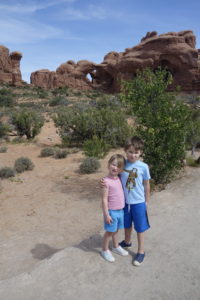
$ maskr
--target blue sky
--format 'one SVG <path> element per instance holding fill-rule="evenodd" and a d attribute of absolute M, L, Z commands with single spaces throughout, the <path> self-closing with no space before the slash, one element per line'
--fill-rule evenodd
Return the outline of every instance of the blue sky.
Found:
<path fill-rule="evenodd" d="M 174 0 L 163 1 L 157 0 L 146 1 L 144 0 L 93 0 L 0 0 L 0 44 L 8 47 L 10 51 L 19 51 L 23 53 L 23 57 L 21 61 L 21 69 L 23 80 L 29 82 L 31 72 L 41 69 L 48 69 L 54 72 L 61 63 L 71 59 L 77 62 L 78 60 L 85 59 L 98 63 L 102 62 L 105 54 L 111 51 L 121 52 L 126 48 L 134 46 L 138 44 L 143 36 L 149 31 L 156 31 L 160 34 L 172 31 L 176 32 L 189 29 L 193 31 L 197 38 L 197 43 L 196 47 L 200 49 L 200 29 L 199 22 L 200 0 L 194 0 L 186 1 Z"/>

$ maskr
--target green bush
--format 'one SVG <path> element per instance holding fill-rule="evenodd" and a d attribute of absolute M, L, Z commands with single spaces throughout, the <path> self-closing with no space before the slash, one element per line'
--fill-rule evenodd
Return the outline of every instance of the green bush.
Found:
<path fill-rule="evenodd" d="M 52 93 L 53 95 L 58 96 L 56 95 L 61 95 L 68 96 L 69 93 L 68 92 L 69 88 L 66 86 L 62 87 L 60 87 L 53 90 Z"/>
<path fill-rule="evenodd" d="M 3 124 L 0 120 L 0 138 L 5 137 L 8 133 L 10 129 L 8 125 L 4 123 Z"/>
<path fill-rule="evenodd" d="M 14 125 L 20 137 L 21 136 L 26 135 L 27 139 L 30 139 L 35 137 L 40 131 L 44 123 L 44 118 L 38 113 L 34 111 L 23 109 L 18 112 L 14 113 L 11 120 L 12 124 Z"/>
<path fill-rule="evenodd" d="M 192 109 L 191 112 L 189 123 L 189 129 L 187 133 L 186 139 L 187 147 L 188 148 L 191 150 L 191 154 L 194 155 L 197 145 L 200 141 L 200 111 L 196 109 Z"/>
<path fill-rule="evenodd" d="M 15 96 L 12 91 L 6 88 L 0 88 L 0 107 L 7 106 L 5 107 L 10 107 L 14 105 L 15 103 Z"/>
<path fill-rule="evenodd" d="M 30 159 L 26 157 L 21 157 L 19 158 L 15 161 L 14 168 L 15 169 L 17 173 L 19 173 L 23 172 L 27 170 L 33 170 L 34 166 L 34 165 Z"/>
<path fill-rule="evenodd" d="M 52 147 L 45 147 L 47 148 L 43 148 L 40 153 L 41 158 L 42 157 L 46 157 L 53 156 L 55 152 L 55 149 Z"/>
<path fill-rule="evenodd" d="M 55 153 L 54 154 L 54 158 L 59 159 L 61 159 L 66 158 L 66 157 L 69 153 L 67 150 L 63 149 L 56 149 Z"/>
<path fill-rule="evenodd" d="M 0 169 L 0 178 L 4 179 L 2 178 L 7 178 L 15 176 L 15 172 L 12 168 L 8 167 L 4 167 Z"/>
<path fill-rule="evenodd" d="M 110 145 L 105 142 L 105 141 L 101 139 L 96 136 L 93 136 L 93 138 L 89 140 L 84 141 L 83 145 L 84 153 L 86 156 L 99 158 L 103 158 L 108 152 L 111 147 Z"/>
<path fill-rule="evenodd" d="M 27 141 L 26 139 L 20 136 L 16 136 L 18 137 L 13 138 L 12 142 L 13 144 L 24 143 Z"/>
<path fill-rule="evenodd" d="M 188 128 L 189 116 L 190 114 L 187 106 L 177 101 L 174 94 L 167 92 L 167 88 L 172 82 L 172 78 L 168 72 L 160 69 L 154 72 L 148 69 L 139 72 L 133 81 L 124 83 L 121 99 L 129 105 L 132 112 L 137 118 L 138 126 L 136 132 L 145 142 L 145 147 L 144 151 L 145 161 L 150 165 L 152 177 L 154 179 L 156 184 L 161 183 L 165 183 L 171 180 L 172 175 L 182 167 L 185 156 L 185 140 Z"/>
<path fill-rule="evenodd" d="M 54 98 L 50 100 L 49 105 L 50 106 L 55 106 L 60 105 L 67 106 L 69 103 L 69 101 L 61 96 L 58 96 L 54 97 Z"/>
<path fill-rule="evenodd" d="M 100 163 L 96 158 L 92 157 L 88 157 L 84 159 L 80 166 L 80 172 L 83 174 L 88 174 L 96 172 L 100 167 Z"/>
<path fill-rule="evenodd" d="M 126 138 L 132 134 L 132 128 L 128 124 L 126 120 L 126 116 L 124 112 L 120 110 L 114 110 L 109 108 L 105 108 L 97 109 L 93 107 L 81 106 L 77 106 L 75 107 L 70 107 L 66 109 L 59 110 L 54 118 L 55 125 L 59 128 L 59 133 L 64 143 L 68 145 L 73 145 L 77 146 L 82 145 L 85 140 L 89 140 L 93 138 L 93 136 L 97 136 L 100 140 L 104 140 L 106 144 L 108 144 L 114 147 L 122 146 L 125 142 Z"/>
<path fill-rule="evenodd" d="M 7 151 L 7 147 L 6 146 L 2 146 L 1 148 L 0 146 L 0 153 L 6 153 Z"/>

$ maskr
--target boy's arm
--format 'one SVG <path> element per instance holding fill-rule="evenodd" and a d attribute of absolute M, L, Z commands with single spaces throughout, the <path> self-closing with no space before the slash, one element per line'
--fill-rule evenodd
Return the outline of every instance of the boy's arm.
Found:
<path fill-rule="evenodd" d="M 144 189 L 145 197 L 145 201 L 147 205 L 148 205 L 148 204 L 150 197 L 150 184 L 149 180 L 143 180 Z"/>
<path fill-rule="evenodd" d="M 102 190 L 102 206 L 103 214 L 105 218 L 106 223 L 109 224 L 112 222 L 112 219 L 109 214 L 108 209 L 108 188 L 106 187 L 105 186 Z"/>

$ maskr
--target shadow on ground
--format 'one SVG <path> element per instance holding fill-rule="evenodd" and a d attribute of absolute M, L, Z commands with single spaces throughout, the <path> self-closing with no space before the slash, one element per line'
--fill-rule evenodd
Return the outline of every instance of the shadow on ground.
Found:
<path fill-rule="evenodd" d="M 56 253 L 64 249 L 59 249 L 53 248 L 45 244 L 37 244 L 34 246 L 36 247 L 31 250 L 31 251 L 33 258 L 40 260 L 42 260 L 48 258 L 49 258 Z"/>
<path fill-rule="evenodd" d="M 85 239 L 78 244 L 73 246 L 73 247 L 78 248 L 84 251 L 89 252 L 93 252 L 100 253 L 100 250 L 102 246 L 102 236 L 99 234 L 95 234 L 90 237 L 86 239 Z"/>

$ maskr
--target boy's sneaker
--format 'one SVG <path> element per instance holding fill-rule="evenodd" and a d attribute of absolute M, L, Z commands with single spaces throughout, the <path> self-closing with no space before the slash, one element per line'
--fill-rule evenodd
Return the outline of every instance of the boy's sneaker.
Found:
<path fill-rule="evenodd" d="M 127 256 L 128 255 L 128 251 L 124 250 L 121 246 L 116 247 L 118 248 L 112 248 L 112 251 L 117 254 L 124 256 Z"/>
<path fill-rule="evenodd" d="M 128 248 L 132 246 L 132 243 L 129 243 L 127 244 L 124 239 L 123 241 L 119 243 L 120 246 L 124 248 Z"/>
<path fill-rule="evenodd" d="M 101 253 L 102 257 L 109 262 L 114 262 L 115 260 L 115 259 L 112 254 L 109 250 L 103 251 L 102 249 Z"/>
<path fill-rule="evenodd" d="M 145 252 L 144 254 L 138 253 L 137 253 L 133 261 L 133 265 L 136 266 L 140 266 L 142 263 L 144 259 L 145 255 Z"/>

